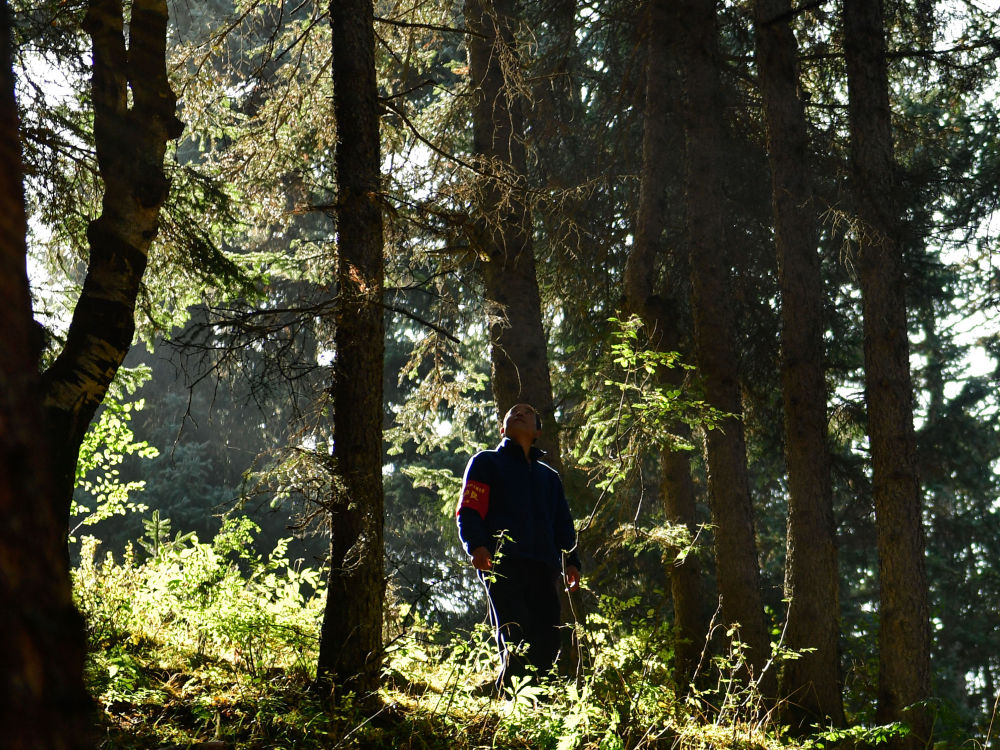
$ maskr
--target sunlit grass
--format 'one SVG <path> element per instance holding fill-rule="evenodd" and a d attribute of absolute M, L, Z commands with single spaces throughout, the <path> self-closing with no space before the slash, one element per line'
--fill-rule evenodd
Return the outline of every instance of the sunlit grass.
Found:
<path fill-rule="evenodd" d="M 86 678 L 98 708 L 102 747 L 128 749 L 216 742 L 227 748 L 364 748 L 606 750 L 757 748 L 761 750 L 821 746 L 821 739 L 790 740 L 754 687 L 740 684 L 742 649 L 707 660 L 697 687 L 678 690 L 670 678 L 671 640 L 669 629 L 651 613 L 636 612 L 637 602 L 605 597 L 577 631 L 580 669 L 576 677 L 532 675 L 499 699 L 474 689 L 494 679 L 497 655 L 488 628 L 482 624 L 470 632 L 448 633 L 408 615 L 408 628 L 400 632 L 392 607 L 393 637 L 389 640 L 380 691 L 374 696 L 316 692 L 313 680 L 324 597 L 317 572 L 290 567 L 281 544 L 267 558 L 250 554 L 255 529 L 248 521 L 230 521 L 210 545 L 190 537 L 163 544 L 150 559 L 96 562 L 94 543 L 87 544 L 75 578 L 77 598 L 88 619 L 91 649 Z M 860 739 L 863 731 L 839 735 L 845 739 Z"/>

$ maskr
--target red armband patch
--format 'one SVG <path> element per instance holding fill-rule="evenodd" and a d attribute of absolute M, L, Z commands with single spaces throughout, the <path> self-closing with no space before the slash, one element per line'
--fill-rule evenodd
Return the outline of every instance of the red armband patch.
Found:
<path fill-rule="evenodd" d="M 464 484 L 460 501 L 456 514 L 464 509 L 474 509 L 484 520 L 489 506 L 489 502 L 490 488 L 487 484 L 473 480 L 469 480 Z"/>

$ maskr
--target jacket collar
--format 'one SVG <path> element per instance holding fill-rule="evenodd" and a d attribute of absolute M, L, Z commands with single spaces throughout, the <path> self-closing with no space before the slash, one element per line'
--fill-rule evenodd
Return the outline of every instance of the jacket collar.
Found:
<path fill-rule="evenodd" d="M 519 457 L 524 456 L 523 451 L 520 445 L 511 439 L 504 437 L 501 441 L 497 448 L 498 451 L 507 454 L 515 455 Z M 539 460 L 545 456 L 546 452 L 533 445 L 530 449 L 529 454 L 529 460 L 534 461 Z"/>

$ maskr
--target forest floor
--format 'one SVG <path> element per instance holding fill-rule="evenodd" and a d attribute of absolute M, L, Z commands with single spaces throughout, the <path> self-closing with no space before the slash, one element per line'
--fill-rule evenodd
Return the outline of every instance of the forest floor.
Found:
<path fill-rule="evenodd" d="M 554 678 L 539 684 L 530 679 L 501 700 L 475 688 L 491 678 L 491 650 L 485 639 L 457 639 L 441 645 L 412 634 L 396 640 L 388 657 L 381 690 L 362 701 L 351 695 L 318 695 L 306 668 L 260 668 L 244 653 L 224 658 L 183 654 L 143 638 L 104 643 L 91 657 L 88 673 L 92 692 L 100 707 L 98 747 L 126 750 L 263 748 L 297 750 L 347 748 L 379 748 L 435 750 L 509 749 L 526 750 L 589 750 L 730 748 L 822 748 L 820 738 L 793 742 L 763 714 L 749 709 L 742 718 L 737 707 L 709 716 L 697 699 L 677 699 L 669 685 L 656 681 L 648 665 L 627 664 L 577 680 Z"/>
<path fill-rule="evenodd" d="M 388 644 L 379 691 L 367 696 L 316 691 L 314 684 L 318 634 L 326 600 L 318 571 L 289 563 L 284 541 L 265 557 L 252 551 L 253 524 L 234 519 L 208 544 L 186 536 L 164 545 L 143 561 L 130 549 L 119 564 L 108 554 L 99 563 L 94 539 L 84 539 L 80 564 L 74 571 L 76 600 L 87 619 L 90 650 L 85 677 L 97 708 L 97 746 L 106 750 L 155 750 L 187 748 L 206 750 L 332 750 L 342 748 L 449 750 L 815 750 L 847 740 L 875 744 L 902 731 L 896 726 L 871 726 L 863 713 L 852 716 L 851 730 L 817 730 L 809 737 L 792 738 L 778 720 L 780 707 L 768 707 L 754 684 L 746 685 L 733 676 L 747 673 L 742 646 L 732 638 L 729 653 L 707 656 L 694 686 L 677 689 L 671 680 L 672 636 L 668 622 L 633 602 L 604 597 L 580 629 L 574 678 L 527 679 L 498 700 L 476 689 L 493 678 L 497 660 L 495 644 L 485 623 L 463 633 L 446 633 L 398 603 L 386 614 Z M 782 658 L 796 658 L 777 649 L 768 667 L 778 669 Z"/>

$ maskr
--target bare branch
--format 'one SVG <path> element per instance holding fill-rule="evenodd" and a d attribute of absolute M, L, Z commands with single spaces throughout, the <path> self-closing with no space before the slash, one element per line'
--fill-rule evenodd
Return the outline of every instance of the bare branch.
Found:
<path fill-rule="evenodd" d="M 403 28 L 411 28 L 460 34 L 485 38 L 482 34 L 463 28 L 450 27 L 442 25 L 408 22 L 376 16 L 374 20 L 378 23 L 382 23 L 393 26 Z"/>
<path fill-rule="evenodd" d="M 398 313 L 416 322 L 433 330 L 456 344 L 461 344 L 460 340 L 440 326 L 430 322 L 411 312 L 396 306 L 388 304 L 384 304 L 385 309 Z"/>

